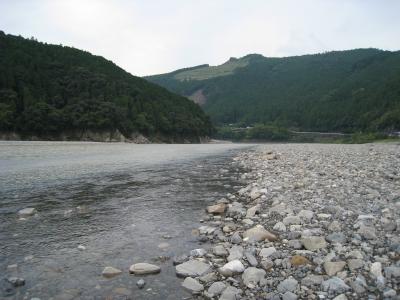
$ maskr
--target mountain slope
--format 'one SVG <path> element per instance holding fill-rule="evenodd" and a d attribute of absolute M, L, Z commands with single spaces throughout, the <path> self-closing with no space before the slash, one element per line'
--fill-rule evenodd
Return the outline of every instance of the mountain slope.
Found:
<path fill-rule="evenodd" d="M 128 138 L 137 133 L 168 141 L 197 140 L 202 136 L 208 136 L 212 127 L 208 118 L 198 106 L 185 98 L 138 77 L 133 76 L 106 59 L 74 48 L 46 44 L 16 36 L 7 35 L 0 31 L 0 132 L 16 132 L 26 137 L 34 135 L 41 137 L 57 137 L 66 132 L 105 131 L 118 131 Z"/>
<path fill-rule="evenodd" d="M 212 67 L 205 65 L 164 74 L 146 77 L 150 81 L 161 85 L 172 91 L 188 97 L 202 104 L 203 109 L 209 114 L 214 122 L 219 125 L 232 123 L 247 125 L 258 123 L 274 123 L 278 125 L 304 130 L 329 131 L 385 130 L 400 129 L 400 52 L 392 52 L 373 49 L 357 49 L 346 51 L 338 51 L 321 54 L 281 58 L 267 58 L 257 54 L 249 55 L 239 59 L 231 59 L 223 65 Z"/>

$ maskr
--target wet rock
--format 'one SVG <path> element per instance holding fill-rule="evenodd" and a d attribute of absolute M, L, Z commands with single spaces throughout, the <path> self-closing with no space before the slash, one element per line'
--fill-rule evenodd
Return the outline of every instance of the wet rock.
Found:
<path fill-rule="evenodd" d="M 137 287 L 140 289 L 144 288 L 144 287 L 146 283 L 144 280 L 145 279 L 139 279 L 136 283 Z"/>
<path fill-rule="evenodd" d="M 277 240 L 277 236 L 273 234 L 268 231 L 261 225 L 256 225 L 256 226 L 244 232 L 243 237 L 247 240 L 251 242 L 255 242 L 267 240 L 271 241 L 275 241 Z"/>
<path fill-rule="evenodd" d="M 15 287 L 19 287 L 25 285 L 25 279 L 17 277 L 10 277 L 6 279 L 8 280 L 7 281 Z"/>
<path fill-rule="evenodd" d="M 83 250 L 81 251 L 86 250 L 86 247 L 82 245 L 78 245 L 77 249 L 79 250 Z"/>
<path fill-rule="evenodd" d="M 337 293 L 337 294 L 346 292 L 346 291 L 350 290 L 350 286 L 346 285 L 344 281 L 338 277 L 333 277 L 329 279 L 323 282 L 322 282 L 321 286 L 323 290 L 323 291 L 328 292 Z"/>
<path fill-rule="evenodd" d="M 218 270 L 219 273 L 224 276 L 227 277 L 243 273 L 245 269 L 244 266 L 240 260 L 234 260 L 229 262 L 220 268 Z"/>
<path fill-rule="evenodd" d="M 190 277 L 186 277 L 182 284 L 182 287 L 186 290 L 194 294 L 198 294 L 204 290 L 204 286 L 195 279 L 194 279 Z"/>
<path fill-rule="evenodd" d="M 110 278 L 118 275 L 122 273 L 122 271 L 116 268 L 109 266 L 107 266 L 107 268 L 106 266 L 102 272 L 102 275 L 107 278 Z"/>
<path fill-rule="evenodd" d="M 21 217 L 27 217 L 35 215 L 37 212 L 38 211 L 34 208 L 26 208 L 22 209 L 18 211 L 18 215 Z"/>
<path fill-rule="evenodd" d="M 202 248 L 198 248 L 198 249 L 191 250 L 190 252 L 190 256 L 195 257 L 202 257 L 206 255 L 207 254 L 207 250 L 206 250 Z"/>
<path fill-rule="evenodd" d="M 229 204 L 228 211 L 227 210 L 227 215 L 232 217 L 235 216 L 239 216 L 243 217 L 246 215 L 246 211 L 241 203 L 237 202 L 233 202 L 232 204 Z"/>
<path fill-rule="evenodd" d="M 213 214 L 223 214 L 225 211 L 227 207 L 225 203 L 217 203 L 219 204 L 212 205 L 207 207 L 207 212 Z"/>
<path fill-rule="evenodd" d="M 318 236 L 306 236 L 308 237 L 303 237 L 302 236 L 301 241 L 306 249 L 311 251 L 320 249 L 328 247 L 324 237 Z"/>
<path fill-rule="evenodd" d="M 173 265 L 176 265 L 181 264 L 187 261 L 188 261 L 189 257 L 187 255 L 183 254 L 184 255 L 181 255 L 173 257 Z"/>
<path fill-rule="evenodd" d="M 327 275 L 330 276 L 336 275 L 337 273 L 343 270 L 346 264 L 347 263 L 342 261 L 332 262 L 328 261 L 324 263 L 324 268 Z"/>
<path fill-rule="evenodd" d="M 297 289 L 298 283 L 294 278 L 288 278 L 284 280 L 277 286 L 277 288 L 278 292 L 282 293 L 289 292 L 287 291 L 291 292 L 295 291 Z"/>
<path fill-rule="evenodd" d="M 195 277 L 202 276 L 210 272 L 211 272 L 211 266 L 203 262 L 196 260 L 190 260 L 184 263 L 183 263 L 176 266 L 176 272 L 177 276 L 182 277 Z"/>
<path fill-rule="evenodd" d="M 146 263 L 138 263 L 130 266 L 129 272 L 132 274 L 140 275 L 151 274 L 156 274 L 160 272 L 161 272 L 161 268 L 158 266 L 152 264 Z"/>
<path fill-rule="evenodd" d="M 244 284 L 249 287 L 250 285 L 256 286 L 259 284 L 260 280 L 262 280 L 266 274 L 266 273 L 267 272 L 262 269 L 257 268 L 253 267 L 250 267 L 246 269 L 242 275 L 242 279 Z"/>

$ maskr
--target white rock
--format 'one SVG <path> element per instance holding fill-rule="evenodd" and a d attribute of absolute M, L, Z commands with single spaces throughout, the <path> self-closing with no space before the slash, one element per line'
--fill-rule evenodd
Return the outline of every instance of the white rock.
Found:
<path fill-rule="evenodd" d="M 113 267 L 107 266 L 107 268 L 106 266 L 102 272 L 102 275 L 107 278 L 109 278 L 113 277 L 122 273 L 122 271 Z"/>
<path fill-rule="evenodd" d="M 260 252 L 259 251 L 259 256 L 263 258 L 267 258 L 278 250 L 275 249 L 275 247 L 269 247 L 267 248 L 262 248 Z"/>
<path fill-rule="evenodd" d="M 139 275 L 150 274 L 155 274 L 160 272 L 161 270 L 162 269 L 158 266 L 152 264 L 146 263 L 138 263 L 130 266 L 130 270 L 129 268 L 130 273 Z"/>
<path fill-rule="evenodd" d="M 18 211 L 18 215 L 21 217 L 25 217 L 32 216 L 35 214 L 36 214 L 37 210 L 34 208 L 25 208 Z"/>
<path fill-rule="evenodd" d="M 229 262 L 222 267 L 218 269 L 219 273 L 226 277 L 233 276 L 233 275 L 240 274 L 244 272 L 245 268 L 241 261 L 239 260 L 234 260 Z"/>
<path fill-rule="evenodd" d="M 188 261 L 183 263 L 176 266 L 176 272 L 177 276 L 182 277 L 189 277 L 187 276 L 193 277 L 197 277 L 202 276 L 210 272 L 211 272 L 211 266 L 203 262 L 196 260 L 190 260 Z"/>

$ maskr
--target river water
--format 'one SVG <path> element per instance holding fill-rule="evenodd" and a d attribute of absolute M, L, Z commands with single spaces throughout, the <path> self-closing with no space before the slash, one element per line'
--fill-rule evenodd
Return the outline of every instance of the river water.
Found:
<path fill-rule="evenodd" d="M 180 287 L 181 279 L 176 278 L 171 256 L 186 254 L 192 249 L 204 247 L 190 231 L 198 226 L 206 205 L 214 202 L 241 185 L 239 170 L 231 164 L 233 154 L 251 146 L 234 144 L 175 145 L 148 145 L 70 142 L 0 142 L 0 268 L 1 272 L 0 299 L 30 299 L 36 297 L 42 299 L 180 299 L 190 296 Z M 160 274 L 141 277 L 128 274 L 129 265 L 139 262 L 147 262 L 159 265 L 162 270 Z M 15 212 L 26 207 L 34 207 L 38 211 L 37 215 L 21 221 Z M 100 275 L 105 266 L 114 266 L 124 273 L 109 280 Z M 23 287 L 13 288 L 4 279 L 11 276 L 23 277 L 27 283 Z M 136 288 L 136 281 L 143 277 L 147 283 L 143 290 Z M 85 250 L 77 249 L 78 245 L 84 245 Z"/>

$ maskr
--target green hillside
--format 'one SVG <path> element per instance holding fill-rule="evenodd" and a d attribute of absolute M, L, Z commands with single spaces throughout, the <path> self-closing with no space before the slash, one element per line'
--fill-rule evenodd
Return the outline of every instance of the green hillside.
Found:
<path fill-rule="evenodd" d="M 295 129 L 314 131 L 342 131 L 346 132 L 363 131 L 381 131 L 400 130 L 400 52 L 392 52 L 373 49 L 357 49 L 346 51 L 338 51 L 320 54 L 281 58 L 268 58 L 255 54 L 238 59 L 232 59 L 223 65 L 211 67 L 206 65 L 188 69 L 178 70 L 172 73 L 152 76 L 145 78 L 170 90 L 198 101 L 217 125 L 229 124 L 252 125 L 259 123 L 270 124 Z"/>
<path fill-rule="evenodd" d="M 181 141 L 185 139 L 196 141 L 199 137 L 209 135 L 212 127 L 210 122 L 199 106 L 184 98 L 141 78 L 133 76 L 106 59 L 74 48 L 47 44 L 11 35 L 7 35 L 0 31 L 0 132 L 15 132 L 26 137 L 33 135 L 41 137 L 56 137 L 65 132 L 82 132 L 87 130 L 100 131 L 109 131 L 118 130 L 128 138 L 133 134 L 140 133 L 148 137 L 156 137 L 170 141 Z"/>

